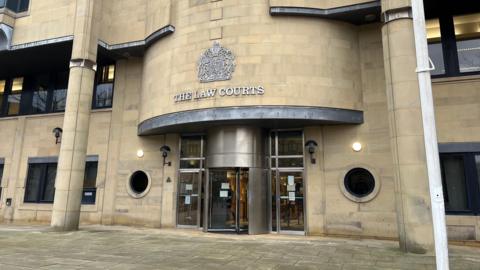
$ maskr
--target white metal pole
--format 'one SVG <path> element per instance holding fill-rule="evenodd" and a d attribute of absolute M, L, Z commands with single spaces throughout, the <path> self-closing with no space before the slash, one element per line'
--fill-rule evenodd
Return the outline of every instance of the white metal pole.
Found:
<path fill-rule="evenodd" d="M 434 232 L 435 250 L 437 270 L 449 270 L 448 245 L 445 216 L 444 201 L 441 177 L 439 156 L 435 120 L 430 71 L 434 68 L 431 68 L 428 53 L 428 49 L 425 20 L 424 11 L 423 0 L 412 0 L 412 10 L 416 52 L 417 66 L 417 71 L 419 84 L 424 132 L 424 136 L 427 166 L 432 209 L 433 226 Z"/>

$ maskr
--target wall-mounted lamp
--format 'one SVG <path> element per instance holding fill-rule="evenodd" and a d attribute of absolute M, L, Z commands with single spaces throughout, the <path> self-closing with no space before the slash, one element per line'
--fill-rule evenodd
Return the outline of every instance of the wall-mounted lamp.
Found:
<path fill-rule="evenodd" d="M 313 156 L 316 150 L 317 145 L 318 146 L 317 142 L 313 140 L 310 140 L 306 142 L 305 147 L 306 147 L 308 152 L 310 155 L 311 159 L 311 163 L 314 164 L 316 163 L 316 159 Z"/>
<path fill-rule="evenodd" d="M 360 142 L 356 142 L 352 144 L 352 147 L 353 151 L 358 152 L 360 152 L 362 149 L 362 144 Z"/>
<path fill-rule="evenodd" d="M 166 159 L 168 155 L 171 151 L 170 147 L 166 145 L 165 145 L 161 147 L 160 150 L 162 153 L 163 159 L 164 159 L 163 163 L 164 167 L 166 165 L 171 166 L 171 162 L 166 162 Z"/>
<path fill-rule="evenodd" d="M 137 154 L 136 152 L 138 158 L 140 158 L 144 157 L 144 151 L 141 149 L 137 150 Z"/>
<path fill-rule="evenodd" d="M 57 128 L 54 128 L 52 132 L 53 132 L 55 137 L 56 141 L 55 143 L 57 144 L 61 143 L 61 138 L 63 131 L 60 127 L 55 127 Z"/>

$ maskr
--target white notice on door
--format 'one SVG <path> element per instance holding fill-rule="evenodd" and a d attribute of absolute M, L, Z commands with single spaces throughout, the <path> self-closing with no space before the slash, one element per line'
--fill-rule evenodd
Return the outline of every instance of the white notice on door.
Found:
<path fill-rule="evenodd" d="M 295 185 L 288 185 L 287 187 L 287 191 L 295 191 Z"/>
<path fill-rule="evenodd" d="M 294 176 L 293 175 L 289 175 L 288 178 L 288 185 L 294 185 Z"/>
<path fill-rule="evenodd" d="M 228 191 L 225 191 L 221 190 L 220 193 L 220 198 L 227 198 L 228 196 Z"/>
<path fill-rule="evenodd" d="M 185 195 L 185 205 L 190 205 L 191 203 L 191 196 L 187 195 L 186 197 Z"/>
<path fill-rule="evenodd" d="M 229 189 L 229 183 L 222 183 L 221 188 L 222 189 Z"/>
<path fill-rule="evenodd" d="M 289 201 L 295 201 L 295 192 L 289 192 Z"/>
<path fill-rule="evenodd" d="M 193 185 L 191 184 L 186 184 L 185 186 L 185 190 L 188 191 L 192 191 L 193 189 Z"/>

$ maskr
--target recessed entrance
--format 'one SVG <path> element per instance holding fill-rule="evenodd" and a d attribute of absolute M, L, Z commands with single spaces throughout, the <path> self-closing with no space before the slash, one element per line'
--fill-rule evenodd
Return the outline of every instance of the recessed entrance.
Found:
<path fill-rule="evenodd" d="M 208 231 L 248 232 L 248 187 L 249 173 L 247 168 L 229 168 L 227 169 L 210 169 L 209 174 L 209 214 Z"/>

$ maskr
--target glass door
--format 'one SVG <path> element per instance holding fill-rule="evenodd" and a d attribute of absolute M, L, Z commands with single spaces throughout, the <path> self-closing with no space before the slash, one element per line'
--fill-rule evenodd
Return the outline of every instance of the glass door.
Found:
<path fill-rule="evenodd" d="M 209 231 L 234 231 L 238 232 L 248 230 L 248 170 L 235 168 L 237 169 L 210 169 L 209 174 Z"/>
<path fill-rule="evenodd" d="M 283 172 L 279 171 L 279 183 L 278 187 L 279 195 L 279 227 L 280 231 L 304 231 L 304 197 L 303 172 Z"/>
<path fill-rule="evenodd" d="M 178 202 L 177 217 L 177 224 L 181 226 L 200 226 L 199 222 L 201 214 L 200 208 L 202 204 L 201 203 L 200 190 L 201 186 L 201 172 L 181 172 L 179 178 Z"/>

